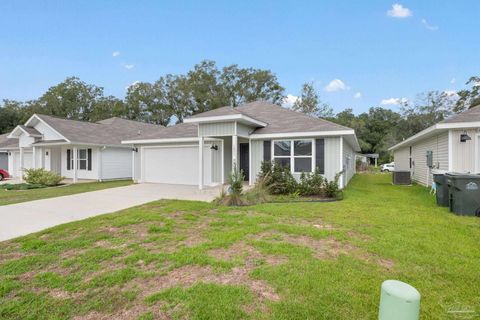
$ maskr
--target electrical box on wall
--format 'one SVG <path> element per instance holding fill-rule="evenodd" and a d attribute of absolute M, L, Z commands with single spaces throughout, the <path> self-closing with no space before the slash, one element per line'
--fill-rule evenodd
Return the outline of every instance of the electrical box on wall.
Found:
<path fill-rule="evenodd" d="M 433 151 L 429 150 L 426 153 L 426 161 L 427 167 L 432 168 L 433 166 Z"/>

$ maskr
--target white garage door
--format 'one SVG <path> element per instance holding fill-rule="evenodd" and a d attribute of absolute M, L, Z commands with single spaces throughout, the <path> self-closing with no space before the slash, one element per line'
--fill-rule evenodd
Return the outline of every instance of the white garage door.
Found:
<path fill-rule="evenodd" d="M 20 152 L 14 152 L 14 158 L 13 169 L 15 177 L 21 177 L 22 175 L 22 169 L 20 163 Z M 24 164 L 23 169 L 28 169 L 33 167 L 33 156 L 32 152 L 24 152 L 23 157 L 24 155 Z"/>
<path fill-rule="evenodd" d="M 177 146 L 173 147 L 159 147 L 145 148 L 143 151 L 143 163 L 142 170 L 144 182 L 192 185 L 198 185 L 199 175 L 199 165 L 198 146 Z M 211 184 L 212 169 L 211 154 L 210 146 L 204 146 L 204 184 L 207 185 Z"/>

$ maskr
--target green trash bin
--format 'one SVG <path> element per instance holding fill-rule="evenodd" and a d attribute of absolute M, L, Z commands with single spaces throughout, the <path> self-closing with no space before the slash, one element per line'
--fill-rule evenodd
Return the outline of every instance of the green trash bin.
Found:
<path fill-rule="evenodd" d="M 436 187 L 436 197 L 437 205 L 444 207 L 449 207 L 449 188 L 447 183 L 447 179 L 444 173 L 434 173 L 433 175 L 433 179 L 435 183 Z"/>
<path fill-rule="evenodd" d="M 449 189 L 449 203 L 450 211 L 458 215 L 480 216 L 480 175 L 453 173 L 447 173 L 446 176 Z"/>

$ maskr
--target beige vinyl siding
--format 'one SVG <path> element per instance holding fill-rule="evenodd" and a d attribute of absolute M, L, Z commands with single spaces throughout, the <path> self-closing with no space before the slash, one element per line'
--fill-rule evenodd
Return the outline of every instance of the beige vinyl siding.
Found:
<path fill-rule="evenodd" d="M 199 136 L 210 137 L 226 136 L 230 136 L 235 134 L 235 122 L 220 122 L 218 123 L 211 123 L 199 124 Z"/>
<path fill-rule="evenodd" d="M 410 147 L 408 146 L 409 147 L 405 147 L 395 150 L 394 152 L 394 156 L 395 170 L 407 171 L 411 171 L 410 164 Z"/>
<path fill-rule="evenodd" d="M 261 163 L 263 162 L 264 156 L 263 150 L 264 142 L 263 140 L 253 140 L 251 141 L 250 150 L 250 176 L 252 180 L 252 184 L 256 179 L 257 178 L 261 168 Z"/>
<path fill-rule="evenodd" d="M 342 170 L 340 163 L 341 141 L 342 139 L 339 137 L 325 137 L 325 172 L 324 177 L 330 181 L 334 179 L 336 174 Z"/>
<path fill-rule="evenodd" d="M 475 154 L 476 150 L 475 145 L 477 139 L 478 131 L 474 129 L 470 129 L 465 132 L 472 138 L 472 139 L 465 142 L 460 142 L 460 136 L 466 130 L 452 130 L 452 171 L 459 172 L 467 172 L 474 173 L 476 170 L 475 164 L 476 156 Z"/>
<path fill-rule="evenodd" d="M 415 143 L 412 147 L 412 160 L 415 164 L 412 168 L 412 174 L 413 180 L 423 185 L 431 186 L 432 180 L 431 169 L 427 167 L 426 160 L 426 154 L 429 149 L 433 152 L 433 164 L 435 168 L 443 170 L 448 170 L 448 132 L 444 132 L 444 133 L 431 137 L 425 139 Z"/>
<path fill-rule="evenodd" d="M 345 171 L 344 174 L 346 180 L 344 184 L 346 186 L 355 173 L 356 169 L 355 164 L 355 154 L 352 147 L 351 146 L 345 139 L 342 139 L 343 143 L 343 166 Z"/>

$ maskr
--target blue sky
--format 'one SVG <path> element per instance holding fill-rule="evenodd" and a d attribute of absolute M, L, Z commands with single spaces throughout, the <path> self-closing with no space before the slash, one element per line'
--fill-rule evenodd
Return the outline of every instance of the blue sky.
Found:
<path fill-rule="evenodd" d="M 49 87 L 72 75 L 78 76 L 84 81 L 104 87 L 107 94 L 123 97 L 127 86 L 135 81 L 153 81 L 166 73 L 184 73 L 204 58 L 214 60 L 221 66 L 236 63 L 243 67 L 253 67 L 269 69 L 275 72 L 289 95 L 298 96 L 302 82 L 313 81 L 323 100 L 328 103 L 338 112 L 350 106 L 357 113 L 382 105 L 396 110 L 395 99 L 413 99 L 417 93 L 429 90 L 460 90 L 471 75 L 480 75 L 480 43 L 478 39 L 480 27 L 480 1 L 402 1 L 397 3 L 393 1 L 211 1 L 44 1 L 1 0 L 0 5 L 0 98 L 24 100 L 36 98 Z"/>

